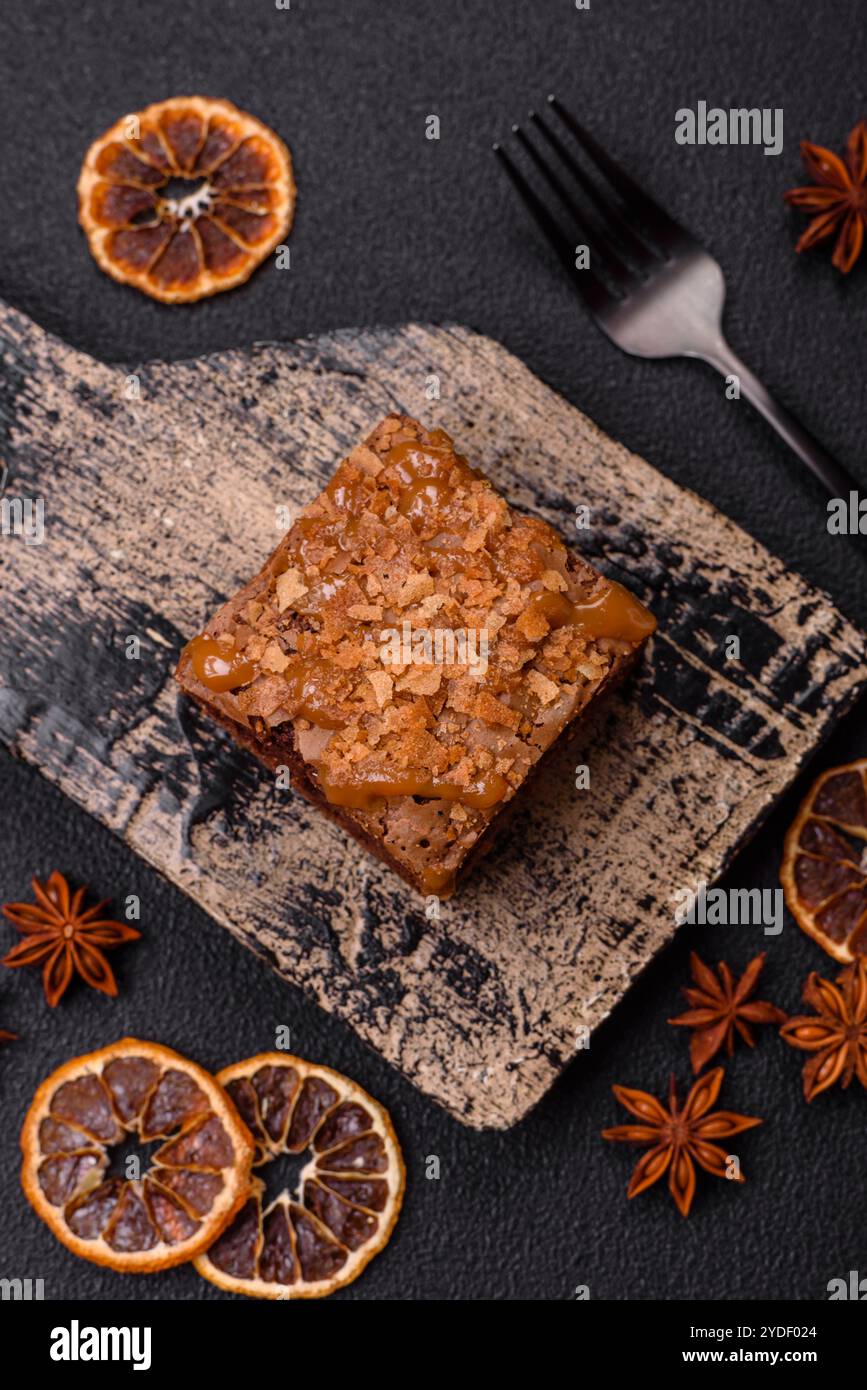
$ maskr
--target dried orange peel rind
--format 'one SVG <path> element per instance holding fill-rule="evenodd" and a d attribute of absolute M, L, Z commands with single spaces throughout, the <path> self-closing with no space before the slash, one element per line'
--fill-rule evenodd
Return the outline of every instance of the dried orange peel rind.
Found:
<path fill-rule="evenodd" d="M 867 758 L 823 772 L 812 785 L 786 835 L 780 873 L 786 904 L 800 927 L 837 961 L 848 965 L 867 952 Z"/>
<path fill-rule="evenodd" d="M 321 1298 L 352 1282 L 389 1240 L 401 1208 L 405 1182 L 403 1158 L 387 1111 L 358 1085 L 336 1071 L 282 1052 L 260 1054 L 217 1073 L 252 1133 L 258 1150 L 254 1165 L 259 1168 L 280 1155 L 310 1153 L 293 1195 L 284 1189 L 269 1205 L 264 1205 L 264 1184 L 256 1177 L 248 1199 L 233 1222 L 209 1250 L 194 1261 L 199 1273 L 222 1289 L 265 1299 Z"/>
<path fill-rule="evenodd" d="M 262 122 L 223 99 L 193 96 L 171 98 L 123 116 L 89 147 L 78 180 L 79 219 L 97 264 L 113 278 L 165 303 L 191 302 L 242 284 L 287 235 L 293 220 L 296 193 L 290 153 L 281 139 Z M 183 196 L 166 196 L 166 184 L 179 179 L 191 184 Z"/>
<path fill-rule="evenodd" d="M 254 1148 L 252 1138 L 225 1091 L 209 1073 L 164 1045 L 134 1039 L 125 1040 L 66 1062 L 40 1085 L 25 1119 L 21 1137 L 23 1155 L 22 1186 L 33 1207 L 59 1240 L 76 1255 L 121 1272 L 150 1272 L 186 1262 L 212 1243 L 247 1199 Z M 143 1142 L 165 1139 L 140 1180 L 106 1176 L 111 1146 L 134 1134 Z"/>

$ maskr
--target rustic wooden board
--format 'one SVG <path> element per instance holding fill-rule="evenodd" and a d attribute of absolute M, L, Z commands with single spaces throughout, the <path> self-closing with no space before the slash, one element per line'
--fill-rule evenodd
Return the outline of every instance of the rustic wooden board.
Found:
<path fill-rule="evenodd" d="M 229 352 L 181 364 L 150 363 L 129 373 L 74 352 L 10 309 L 0 306 L 2 459 L 10 469 L 7 497 L 45 499 L 45 543 L 1 536 L 0 736 L 287 978 L 304 987 L 464 1123 L 477 1127 L 509 1127 L 537 1101 L 575 1051 L 580 1028 L 598 1025 L 674 929 L 675 890 L 719 874 L 865 683 L 862 636 L 821 595 L 707 504 L 610 440 L 497 344 L 463 329 L 412 325 Z M 554 523 L 606 572 L 631 584 L 659 615 L 660 628 L 638 677 L 597 714 L 578 746 L 554 756 L 499 847 L 437 920 L 428 920 L 411 891 L 181 703 L 171 677 L 178 650 L 221 601 L 253 573 L 277 540 L 276 507 L 301 505 L 317 493 L 341 456 L 391 408 L 443 425 L 512 502 Z M 591 791 L 575 791 L 573 768 L 580 761 L 591 767 Z M 726 660 L 724 642 L 731 633 L 741 638 L 741 662 Z M 574 510 L 590 506 L 593 529 L 575 533 Z M 126 659 L 127 638 L 141 639 L 140 660 Z M 426 399 L 433 375 L 439 377 L 441 400 Z"/>

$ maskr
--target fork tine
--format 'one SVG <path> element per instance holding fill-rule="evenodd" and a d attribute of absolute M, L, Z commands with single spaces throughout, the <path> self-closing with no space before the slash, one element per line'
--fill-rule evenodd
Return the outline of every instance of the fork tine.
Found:
<path fill-rule="evenodd" d="M 549 95 L 548 100 L 550 106 L 567 126 L 584 149 L 624 198 L 628 210 L 643 217 L 662 240 L 662 245 L 683 240 L 693 243 L 689 233 L 677 222 L 617 164 L 559 100 L 555 95 Z"/>
<path fill-rule="evenodd" d="M 536 112 L 531 112 L 531 118 L 539 131 L 573 175 L 580 186 L 605 218 L 632 259 L 642 271 L 650 271 L 657 264 L 657 257 L 639 238 L 612 198 L 606 195 L 585 172 L 573 154 L 554 131 L 550 129 Z"/>
<path fill-rule="evenodd" d="M 572 278 L 577 289 L 593 312 L 597 312 L 615 303 L 614 298 L 589 268 L 577 274 L 573 248 L 556 220 L 520 172 L 504 149 L 496 142 L 492 148 L 519 194 Z"/>
<path fill-rule="evenodd" d="M 558 176 L 527 137 L 526 133 L 518 126 L 514 125 L 512 131 L 543 176 L 561 200 L 582 235 L 589 231 L 592 242 L 591 246 L 592 254 L 598 257 L 603 266 L 623 290 L 627 289 L 632 278 L 630 271 L 606 242 L 606 231 L 591 214 L 576 207 L 574 200 Z"/>

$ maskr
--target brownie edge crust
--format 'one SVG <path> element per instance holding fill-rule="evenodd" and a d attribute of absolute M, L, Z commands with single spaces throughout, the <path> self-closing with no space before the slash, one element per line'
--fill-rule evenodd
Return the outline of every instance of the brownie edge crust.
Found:
<path fill-rule="evenodd" d="M 605 578 L 568 548 L 548 524 L 513 510 L 441 430 L 428 430 L 410 417 L 392 414 L 342 462 L 325 490 L 302 511 L 257 575 L 221 608 L 182 653 L 175 676 L 183 690 L 270 769 L 286 767 L 293 786 L 423 894 L 445 897 L 492 841 L 516 797 L 544 756 L 630 668 L 656 625 L 652 615 L 627 589 Z"/>

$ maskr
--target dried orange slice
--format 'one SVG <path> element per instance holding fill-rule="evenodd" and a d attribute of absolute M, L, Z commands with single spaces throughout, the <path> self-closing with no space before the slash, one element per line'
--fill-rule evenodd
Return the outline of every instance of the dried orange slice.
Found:
<path fill-rule="evenodd" d="M 278 136 L 260 121 L 224 100 L 196 96 L 172 98 L 120 118 L 87 152 L 78 181 L 79 219 L 98 265 L 112 277 L 164 302 L 191 302 L 242 283 L 288 234 L 294 212 L 295 190 L 290 153 Z"/>
<path fill-rule="evenodd" d="M 786 836 L 780 875 L 786 903 L 801 928 L 812 937 L 835 959 L 846 964 L 867 953 L 867 758 L 825 771 L 813 784 Z"/>
<path fill-rule="evenodd" d="M 336 1072 L 282 1052 L 262 1053 L 217 1074 L 253 1134 L 258 1152 L 253 1166 L 263 1166 L 281 1155 L 309 1155 L 300 1173 L 295 1194 L 285 1190 L 266 1206 L 265 1183 L 255 1177 L 250 1196 L 231 1225 L 195 1263 L 200 1274 L 223 1289 L 263 1298 L 320 1298 L 353 1281 L 389 1240 L 402 1203 L 405 1175 L 401 1153 L 389 1116 L 382 1106 L 351 1080 Z"/>
<path fill-rule="evenodd" d="M 129 1038 L 67 1062 L 40 1085 L 25 1119 L 21 1139 L 23 1153 L 22 1186 L 33 1207 L 62 1243 L 77 1255 L 119 1271 L 146 1272 L 184 1263 L 209 1245 L 230 1221 L 247 1197 L 255 1145 L 227 1094 L 209 1073 L 165 1046 Z M 141 1181 L 108 1174 L 109 1149 L 131 1135 L 142 1143 L 163 1139 Z"/>

